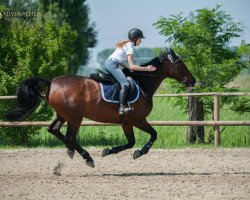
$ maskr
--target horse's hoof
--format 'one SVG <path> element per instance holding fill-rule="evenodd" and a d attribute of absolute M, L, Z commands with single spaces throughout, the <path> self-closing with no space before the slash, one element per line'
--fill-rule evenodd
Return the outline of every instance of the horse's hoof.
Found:
<path fill-rule="evenodd" d="M 68 149 L 67 148 L 67 153 L 70 158 L 73 159 L 75 152 L 75 151 Z"/>
<path fill-rule="evenodd" d="M 108 148 L 105 148 L 102 152 L 102 157 L 104 157 L 110 154 L 111 152 L 112 151 Z"/>
<path fill-rule="evenodd" d="M 133 155 L 133 159 L 136 159 L 143 155 L 141 151 L 140 150 L 136 150 Z"/>
<path fill-rule="evenodd" d="M 95 166 L 94 161 L 86 161 L 86 164 L 90 167 L 94 168 Z"/>

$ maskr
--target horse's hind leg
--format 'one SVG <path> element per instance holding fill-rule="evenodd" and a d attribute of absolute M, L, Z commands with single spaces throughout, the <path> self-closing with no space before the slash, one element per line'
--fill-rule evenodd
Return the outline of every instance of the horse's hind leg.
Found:
<path fill-rule="evenodd" d="M 64 136 L 60 131 L 61 126 L 62 126 L 65 121 L 65 120 L 59 117 L 57 117 L 48 128 L 48 132 L 52 133 L 55 136 L 63 142 L 66 143 L 65 137 Z"/>
<path fill-rule="evenodd" d="M 65 139 L 65 137 L 60 131 L 61 126 L 65 123 L 65 120 L 61 117 L 58 115 L 56 119 L 54 120 L 50 126 L 49 125 L 48 132 L 50 132 L 51 133 L 63 142 L 66 146 L 68 148 L 67 153 L 71 158 L 73 158 L 75 150 L 74 149 L 69 143 L 67 139 L 67 134 Z"/>
<path fill-rule="evenodd" d="M 75 121 L 73 122 L 68 122 L 68 126 L 66 134 L 67 136 L 67 142 L 71 144 L 74 149 L 86 160 L 86 164 L 91 167 L 95 167 L 93 159 L 91 158 L 89 153 L 79 145 L 76 141 L 76 136 L 80 126 L 81 122 L 82 121 Z"/>
<path fill-rule="evenodd" d="M 151 137 L 149 140 L 144 146 L 141 150 L 136 150 L 133 155 L 134 160 L 135 159 L 143 155 L 143 154 L 147 154 L 149 150 L 152 146 L 154 142 L 157 138 L 157 133 L 155 129 L 149 124 L 145 118 L 144 119 L 135 124 L 134 126 L 145 132 L 149 133 Z"/>
<path fill-rule="evenodd" d="M 125 136 L 126 134 L 126 137 L 128 141 L 128 143 L 124 145 L 113 147 L 111 149 L 107 148 L 103 150 L 102 155 L 102 157 L 104 157 L 110 154 L 115 154 L 122 151 L 133 147 L 135 143 L 135 139 L 134 135 L 133 126 L 131 125 L 124 125 L 122 126 Z"/>
<path fill-rule="evenodd" d="M 70 138 L 71 137 L 68 131 L 67 130 L 65 137 L 67 145 L 66 143 L 67 151 L 67 153 L 70 158 L 73 159 L 75 152 L 75 150 L 71 143 Z"/>

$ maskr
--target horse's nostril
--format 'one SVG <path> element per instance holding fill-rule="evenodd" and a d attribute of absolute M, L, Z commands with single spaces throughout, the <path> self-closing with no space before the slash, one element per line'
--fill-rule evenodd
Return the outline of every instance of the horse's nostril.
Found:
<path fill-rule="evenodd" d="M 182 77 L 182 81 L 184 84 L 187 80 L 187 78 L 186 77 Z"/>

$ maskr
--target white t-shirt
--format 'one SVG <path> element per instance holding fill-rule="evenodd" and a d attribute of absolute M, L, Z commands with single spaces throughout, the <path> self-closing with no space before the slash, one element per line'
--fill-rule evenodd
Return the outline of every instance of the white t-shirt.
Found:
<path fill-rule="evenodd" d="M 127 56 L 130 54 L 133 54 L 133 46 L 134 46 L 132 42 L 128 42 L 121 48 L 117 48 L 109 58 L 113 58 L 118 60 L 121 61 L 125 61 L 127 60 Z"/>

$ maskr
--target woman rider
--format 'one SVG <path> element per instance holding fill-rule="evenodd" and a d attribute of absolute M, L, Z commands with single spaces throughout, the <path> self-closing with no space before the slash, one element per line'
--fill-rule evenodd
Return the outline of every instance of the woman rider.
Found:
<path fill-rule="evenodd" d="M 157 68 L 153 67 L 155 66 L 149 65 L 145 67 L 141 67 L 134 64 L 133 55 L 133 47 L 135 46 L 139 46 L 141 43 L 141 39 L 144 38 L 142 31 L 136 28 L 129 30 L 128 36 L 128 40 L 120 41 L 116 44 L 116 49 L 112 54 L 105 62 L 105 69 L 104 71 L 109 73 L 112 74 L 119 83 L 121 87 L 120 93 L 119 96 L 120 105 L 119 110 L 119 114 L 122 115 L 131 111 L 132 109 L 127 106 L 126 99 L 127 94 L 129 87 L 129 83 L 121 69 L 119 67 L 119 63 L 127 60 L 129 65 L 129 67 L 128 65 L 129 70 L 140 71 L 153 71 Z"/>

